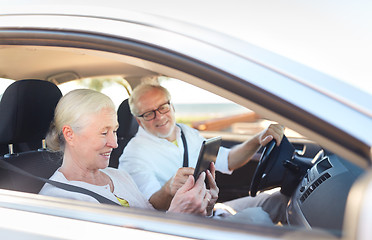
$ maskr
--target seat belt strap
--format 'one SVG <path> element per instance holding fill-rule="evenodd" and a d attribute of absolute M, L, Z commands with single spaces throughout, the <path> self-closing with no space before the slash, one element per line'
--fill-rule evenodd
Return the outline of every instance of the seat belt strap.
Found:
<path fill-rule="evenodd" d="M 7 169 L 12 171 L 32 178 L 43 182 L 48 183 L 54 186 L 71 192 L 75 192 L 85 194 L 90 196 L 94 198 L 101 203 L 116 205 L 121 205 L 105 197 L 87 189 L 80 187 L 63 183 L 40 177 L 34 175 L 25 171 L 24 170 L 13 165 L 9 163 L 2 159 L 0 159 L 0 167 Z"/>
<path fill-rule="evenodd" d="M 181 137 L 183 144 L 184 148 L 183 163 L 183 167 L 187 167 L 189 166 L 188 153 L 188 149 L 186 139 L 182 129 L 180 126 L 181 125 L 177 125 L 180 127 L 181 131 Z"/>

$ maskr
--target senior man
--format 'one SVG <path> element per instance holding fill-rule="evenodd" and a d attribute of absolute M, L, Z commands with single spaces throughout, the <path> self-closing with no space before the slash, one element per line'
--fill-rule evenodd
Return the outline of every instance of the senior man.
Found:
<path fill-rule="evenodd" d="M 189 175 L 193 175 L 201 146 L 204 139 L 197 130 L 191 128 L 186 125 L 176 123 L 174 108 L 171 103 L 171 95 L 167 89 L 158 84 L 144 83 L 135 88 L 129 100 L 130 108 L 139 125 L 138 131 L 125 148 L 119 160 L 119 169 L 126 169 L 132 177 L 141 191 L 155 208 L 161 210 L 167 210 L 175 193 L 185 182 Z M 215 166 L 218 171 L 225 173 L 230 173 L 234 170 L 246 164 L 262 145 L 263 147 L 274 138 L 279 146 L 282 139 L 284 128 L 278 124 L 272 124 L 266 129 L 252 138 L 230 149 L 220 146 Z M 254 197 L 244 197 L 224 203 L 238 212 L 248 208 L 260 207 L 269 214 L 273 222 L 286 222 L 285 211 L 288 199 L 278 191 L 272 194 L 261 193 Z M 189 157 L 185 162 L 185 155 Z M 187 154 L 184 153 L 187 148 Z"/>

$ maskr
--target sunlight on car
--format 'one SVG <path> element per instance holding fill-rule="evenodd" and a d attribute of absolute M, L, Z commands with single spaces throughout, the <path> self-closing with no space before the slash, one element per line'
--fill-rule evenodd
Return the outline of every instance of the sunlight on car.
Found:
<path fill-rule="evenodd" d="M 0 212 L 3 216 L 8 216 L 5 220 L 5 218 L 0 219 L 0 223 L 3 227 L 6 226 L 10 229 L 15 230 L 20 230 L 25 233 L 38 235 L 42 231 L 44 236 L 53 239 L 57 238 L 60 239 L 90 239 L 117 238 L 117 236 L 126 236 L 127 238 L 148 239 L 187 239 L 182 237 L 172 236 L 159 233 L 156 234 L 140 230 L 132 226 L 131 228 L 126 228 L 118 226 L 112 226 L 105 224 L 91 222 L 72 219 L 68 219 L 60 217 L 44 215 L 30 212 L 20 212 L 10 211 L 6 209 L 1 209 Z M 69 231 L 61 231 L 60 226 L 64 226 Z M 81 230 L 85 228 L 85 232 Z M 52 222 L 55 224 L 50 224 Z M 44 226 L 48 225 L 48 227 Z"/>

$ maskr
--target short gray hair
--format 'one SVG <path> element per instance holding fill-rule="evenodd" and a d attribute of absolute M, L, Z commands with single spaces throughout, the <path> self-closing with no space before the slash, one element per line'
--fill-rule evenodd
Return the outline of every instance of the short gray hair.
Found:
<path fill-rule="evenodd" d="M 62 97 L 59 101 L 56 107 L 53 121 L 52 121 L 48 132 L 46 138 L 47 147 L 54 151 L 64 151 L 65 144 L 65 140 L 63 136 L 62 129 L 63 125 L 69 125 L 72 129 L 77 129 L 84 126 L 84 122 L 81 122 L 83 118 L 82 117 L 90 114 L 98 112 L 104 108 L 110 108 L 115 110 L 115 106 L 111 99 L 106 95 L 102 93 L 92 90 L 88 89 L 77 89 L 71 91 Z"/>
<path fill-rule="evenodd" d="M 155 89 L 159 90 L 166 96 L 169 101 L 171 100 L 171 96 L 168 90 L 159 84 L 155 83 L 143 83 L 139 85 L 133 90 L 133 91 L 129 99 L 129 105 L 131 112 L 134 116 L 138 116 L 140 114 L 138 108 L 138 99 L 146 93 L 150 91 Z"/>

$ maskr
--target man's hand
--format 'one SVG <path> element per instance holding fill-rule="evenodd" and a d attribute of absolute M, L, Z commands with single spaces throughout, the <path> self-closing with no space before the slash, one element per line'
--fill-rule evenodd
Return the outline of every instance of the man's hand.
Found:
<path fill-rule="evenodd" d="M 276 145 L 279 146 L 283 137 L 284 133 L 284 128 L 282 125 L 278 124 L 271 124 L 267 129 L 260 133 L 258 140 L 259 140 L 260 145 L 265 146 L 273 139 L 277 140 L 276 141 Z"/>
<path fill-rule="evenodd" d="M 266 146 L 272 139 L 276 139 L 276 144 L 279 146 L 282 140 L 284 133 L 284 126 L 277 124 L 272 124 L 266 129 L 252 138 L 238 145 L 235 145 L 231 150 L 228 157 L 228 164 L 229 170 L 234 170 L 243 166 L 252 159 L 254 155 L 259 149 L 262 146 Z"/>
<path fill-rule="evenodd" d="M 207 207 L 211 199 L 211 194 L 207 190 L 204 182 L 206 174 L 203 172 L 198 179 L 194 185 L 195 180 L 194 180 L 193 176 L 189 176 L 186 182 L 176 193 L 170 205 L 169 210 L 170 212 L 183 213 L 189 213 L 201 215 L 205 216 L 207 213 Z"/>
<path fill-rule="evenodd" d="M 178 190 L 185 184 L 191 174 L 192 176 L 194 172 L 194 168 L 180 168 L 175 175 L 166 182 L 159 191 L 155 192 L 150 198 L 149 201 L 153 206 L 155 209 L 162 210 L 168 210 L 172 200 Z"/>
<path fill-rule="evenodd" d="M 210 170 L 207 170 L 207 178 L 210 189 L 207 190 L 211 196 L 211 197 L 208 203 L 207 210 L 207 216 L 211 216 L 213 212 L 214 206 L 216 203 L 218 199 L 219 188 L 218 188 L 216 183 L 215 180 L 215 168 L 214 163 L 211 163 L 210 166 Z"/>
<path fill-rule="evenodd" d="M 169 187 L 169 191 L 171 196 L 174 196 L 177 191 L 185 184 L 188 179 L 189 175 L 193 175 L 194 171 L 194 168 L 188 167 L 182 167 L 184 168 L 179 168 L 175 175 L 168 181 Z"/>

